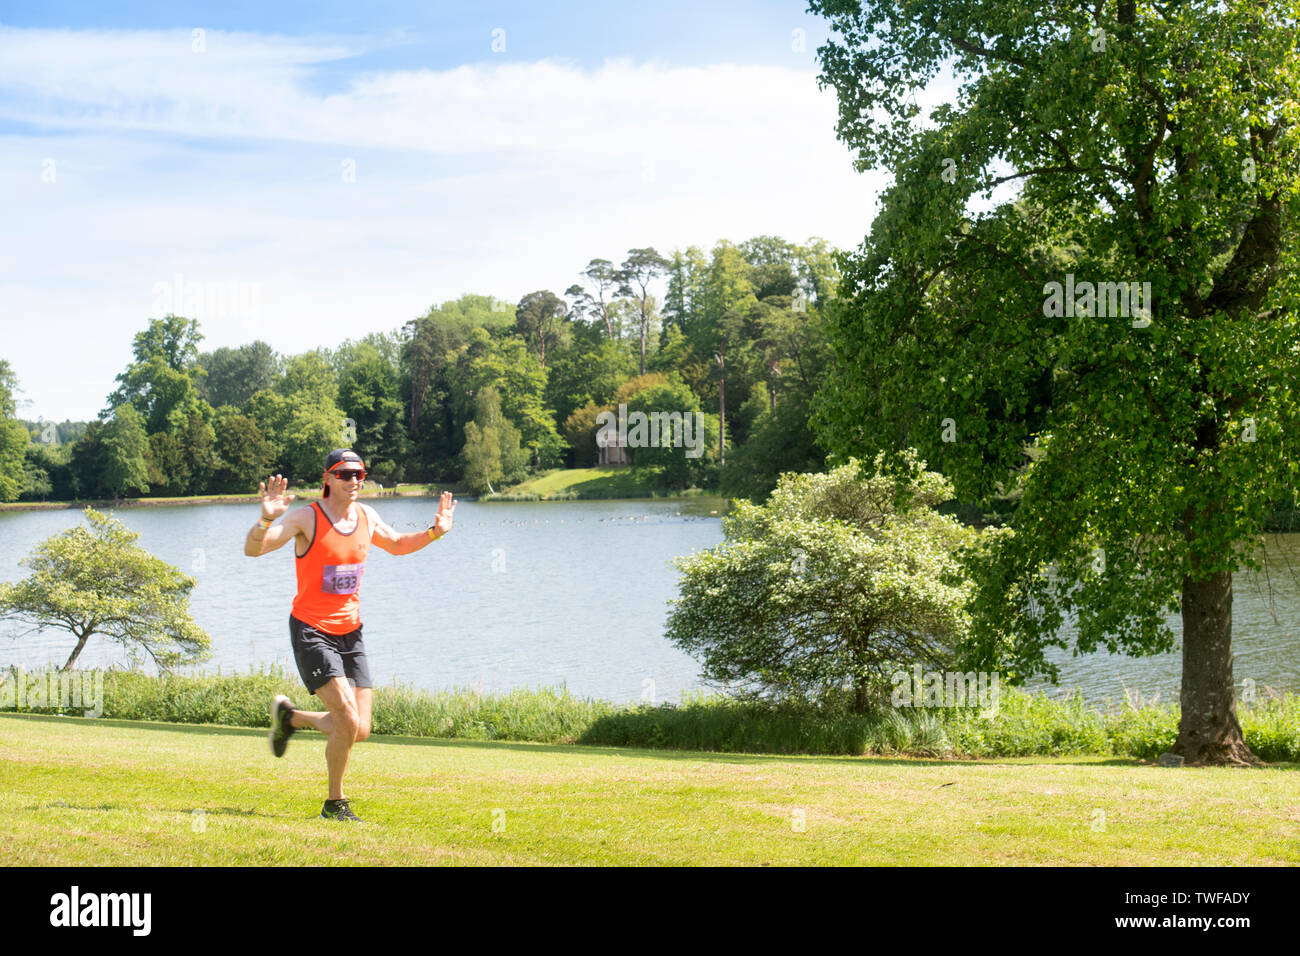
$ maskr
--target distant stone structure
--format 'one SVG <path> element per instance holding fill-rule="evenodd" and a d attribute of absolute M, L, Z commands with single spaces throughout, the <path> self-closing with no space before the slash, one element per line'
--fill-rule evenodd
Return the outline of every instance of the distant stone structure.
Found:
<path fill-rule="evenodd" d="M 613 444 L 600 447 L 597 466 L 628 466 L 632 464 L 630 452 L 626 447 Z"/>

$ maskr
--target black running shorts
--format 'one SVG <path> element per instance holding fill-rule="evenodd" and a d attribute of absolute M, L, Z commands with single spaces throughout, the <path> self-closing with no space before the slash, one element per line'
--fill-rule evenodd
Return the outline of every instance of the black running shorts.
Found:
<path fill-rule="evenodd" d="M 362 638 L 362 626 L 343 636 L 329 634 L 307 624 L 290 615 L 289 620 L 292 646 L 299 673 L 309 693 L 314 694 L 334 677 L 345 677 L 354 687 L 371 688 L 372 684 Z"/>

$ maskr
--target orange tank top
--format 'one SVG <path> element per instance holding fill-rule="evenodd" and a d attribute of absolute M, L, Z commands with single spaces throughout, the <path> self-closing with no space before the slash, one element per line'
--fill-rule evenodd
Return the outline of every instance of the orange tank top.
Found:
<path fill-rule="evenodd" d="M 371 532 L 364 508 L 358 503 L 356 525 L 352 532 L 344 533 L 338 531 L 318 503 L 312 504 L 315 523 L 314 534 L 307 551 L 296 559 L 297 592 L 292 609 L 293 616 L 307 624 L 333 635 L 346 635 L 360 626 L 358 593 L 370 544 Z"/>

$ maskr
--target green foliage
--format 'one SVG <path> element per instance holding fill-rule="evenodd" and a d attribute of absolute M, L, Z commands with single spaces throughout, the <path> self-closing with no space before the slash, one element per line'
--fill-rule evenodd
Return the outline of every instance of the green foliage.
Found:
<path fill-rule="evenodd" d="M 677 703 L 616 705 L 602 700 L 575 697 L 565 689 L 519 689 L 498 695 L 465 689 L 431 692 L 404 685 L 376 686 L 372 733 L 446 739 L 507 740 L 686 750 L 777 754 L 902 755 L 918 757 L 979 758 L 1079 755 L 1133 757 L 1150 760 L 1167 751 L 1177 733 L 1178 708 L 1148 706 L 1107 717 L 1075 696 L 1056 698 L 1004 688 L 995 716 L 958 708 L 884 709 L 857 716 L 840 710 L 694 694 Z M 104 718 L 265 728 L 267 724 L 267 702 L 282 693 L 302 706 L 312 706 L 296 676 L 273 667 L 241 674 L 149 675 L 137 670 L 109 670 L 104 678 Z M 1247 741 L 1255 752 L 1270 761 L 1300 762 L 1300 696 L 1289 695 L 1241 708 Z M 54 704 L 25 710 L 48 713 L 71 712 Z M 0 671 L 0 687 L 14 675 Z"/>
<path fill-rule="evenodd" d="M 465 427 L 466 441 L 462 451 L 462 473 L 467 486 L 478 495 L 494 492 L 493 483 L 501 484 L 504 476 L 501 459 L 502 445 L 500 425 L 479 426 L 477 422 L 471 421 Z"/>
<path fill-rule="evenodd" d="M 169 314 L 161 319 L 151 319 L 148 328 L 136 335 L 133 341 L 133 355 L 136 362 L 144 362 L 157 357 L 170 368 L 177 371 L 192 371 L 198 362 L 198 346 L 203 337 L 199 332 L 197 320 Z"/>
<path fill-rule="evenodd" d="M 1108 731 L 1111 747 L 1114 753 L 1143 759 L 1152 760 L 1169 751 L 1178 736 L 1179 708 L 1172 704 L 1159 705 L 1149 705 L 1139 708 L 1128 708 L 1112 719 Z"/>
<path fill-rule="evenodd" d="M 445 376 L 448 365 L 460 348 L 466 344 L 473 326 L 458 308 L 447 302 L 442 308 L 431 308 L 426 315 L 410 321 L 404 326 L 401 356 L 402 378 L 402 394 L 408 410 L 409 434 L 425 459 L 450 455 L 455 452 L 450 447 L 450 425 L 444 425 L 449 411 L 439 399 L 440 394 L 439 383 Z M 438 434 L 444 427 L 448 434 Z"/>
<path fill-rule="evenodd" d="M 307 383 L 303 389 L 286 395 L 279 391 L 260 391 L 249 399 L 249 413 L 261 431 L 270 441 L 274 466 L 277 470 L 307 485 L 316 484 L 323 470 L 323 463 L 330 450 L 344 445 L 344 414 L 327 395 L 337 391 L 332 383 L 314 386 Z M 307 360 L 299 369 L 308 364 L 314 365 L 316 360 Z"/>
<path fill-rule="evenodd" d="M 263 340 L 201 353 L 198 321 L 173 315 L 153 320 L 133 340 L 133 361 L 121 375 L 98 427 L 66 422 L 57 429 L 60 441 L 76 442 L 70 461 L 54 468 L 25 456 L 14 484 L 26 499 L 123 494 L 117 435 L 105 430 L 115 408 L 130 404 L 142 417 L 147 443 L 144 478 L 134 473 L 132 489 L 166 496 L 241 491 L 273 469 L 314 485 L 321 456 L 332 447 L 353 444 L 376 474 L 395 481 L 460 481 L 467 425 L 475 420 L 474 395 L 488 385 L 499 390 L 504 418 L 519 431 L 533 471 L 566 464 L 571 447 L 558 424 L 587 409 L 565 432 L 588 447 L 576 453 L 578 465 L 591 450 L 590 408 L 607 406 L 645 386 L 647 379 L 634 376 L 641 353 L 644 371 L 677 376 L 715 416 L 723 352 L 733 409 L 727 424 L 730 449 L 747 440 L 759 416 L 757 400 L 738 419 L 735 410 L 759 383 L 781 403 L 789 389 L 812 389 L 821 371 L 807 330 L 834 286 L 834 265 L 825 242 L 816 239 L 803 246 L 765 235 L 740 244 L 720 242 L 709 257 L 694 246 L 664 258 L 652 247 L 631 248 L 621 263 L 593 258 L 582 274 L 587 285 L 567 289 L 572 309 L 550 292 L 529 293 L 518 305 L 473 293 L 439 304 L 398 330 L 282 358 Z M 664 461 L 670 484 L 716 485 L 713 438 L 702 462 Z M 667 269 L 669 290 L 662 312 L 649 287 Z M 801 425 L 789 444 L 803 448 L 809 430 Z M 779 446 L 777 421 L 768 424 L 765 440 Z M 355 440 L 344 439 L 344 418 L 355 422 Z M 783 457 L 782 466 L 802 467 L 801 455 Z M 770 463 L 772 455 L 755 453 L 746 462 Z M 794 307 L 795 295 L 807 297 L 808 311 Z M 795 423 L 793 408 L 778 423 Z M 775 472 L 753 484 L 772 485 Z"/>
<path fill-rule="evenodd" d="M 604 406 L 609 404 L 620 385 L 635 374 L 635 362 L 624 343 L 605 339 L 594 346 L 586 347 L 577 342 L 570 348 L 556 352 L 549 363 L 546 391 L 546 403 L 554 410 L 556 422 L 565 422 L 574 411 L 586 405 Z"/>
<path fill-rule="evenodd" d="M 1300 695 L 1288 694 L 1283 696 L 1270 698 L 1242 708 L 1240 717 L 1244 735 L 1253 753 L 1264 761 L 1300 761 Z"/>
<path fill-rule="evenodd" d="M 648 288 L 651 282 L 669 269 L 671 264 L 652 247 L 630 249 L 617 274 L 622 286 L 621 291 L 630 297 L 635 309 L 635 322 L 639 344 L 639 367 L 641 374 L 645 374 L 647 367 L 647 347 L 653 348 L 653 334 L 658 331 L 659 319 L 653 297 L 649 295 Z"/>
<path fill-rule="evenodd" d="M 975 538 L 975 533 L 931 509 L 951 496 L 943 476 L 923 471 L 901 490 L 880 474 L 862 480 L 856 461 L 825 475 L 784 475 L 765 506 L 741 502 L 723 521 L 725 540 L 718 548 L 677 559 L 681 594 L 670 614 L 666 634 L 671 643 L 700 660 L 704 679 L 786 699 L 820 699 L 851 687 L 853 709 L 861 714 L 885 695 L 893 671 L 916 661 L 940 670 L 949 664 L 969 625 L 962 607 L 970 589 L 958 579 L 955 551 Z M 910 513 L 898 510 L 899 497 L 912 501 Z"/>
<path fill-rule="evenodd" d="M 28 445 L 24 469 L 25 490 L 22 496 L 23 500 L 44 500 L 49 497 L 58 500 L 71 500 L 76 496 L 71 467 L 73 444 L 50 444 L 34 442 Z"/>
<path fill-rule="evenodd" d="M 997 717 L 993 719 L 982 718 L 976 709 L 954 707 L 950 716 L 948 734 L 955 751 L 974 756 L 1010 756 L 1108 753 L 1109 749 L 1106 720 L 1078 694 L 1056 699 L 1007 688 L 999 692 Z"/>
<path fill-rule="evenodd" d="M 202 340 L 196 320 L 170 315 L 162 319 L 151 319 L 148 328 L 135 336 L 133 344 L 134 362 L 116 378 L 120 385 L 109 398 L 109 414 L 124 404 L 130 404 L 143 417 L 143 426 L 147 434 L 166 432 L 175 436 L 184 430 L 191 415 L 198 414 L 206 420 L 211 416 L 211 408 L 200 398 L 196 382 L 204 373 L 198 362 L 198 343 Z"/>
<path fill-rule="evenodd" d="M 15 395 L 19 388 L 16 375 L 7 361 L 0 358 L 0 502 L 16 501 L 29 480 L 26 470 L 27 447 L 29 443 L 29 432 L 15 417 L 17 406 Z"/>
<path fill-rule="evenodd" d="M 451 388 L 458 397 L 463 422 L 473 417 L 471 404 L 479 391 L 489 385 L 499 391 L 503 415 L 520 431 L 523 446 L 529 450 L 534 466 L 543 468 L 558 465 L 566 446 L 556 427 L 553 415 L 544 405 L 546 371 L 520 338 L 491 339 L 483 329 L 475 329 L 468 344 L 459 353 L 455 367 L 448 376 Z"/>
<path fill-rule="evenodd" d="M 17 500 L 24 489 L 26 481 L 25 465 L 27 448 L 30 440 L 27 430 L 17 421 L 12 419 L 0 419 L 0 500 L 5 502 Z"/>
<path fill-rule="evenodd" d="M 516 330 L 531 349 L 537 352 L 539 364 L 544 368 L 547 363 L 547 353 L 563 345 L 571 333 L 567 326 L 566 315 L 567 311 L 564 301 L 551 292 L 546 290 L 528 293 L 518 303 L 515 313 Z"/>
<path fill-rule="evenodd" d="M 400 392 L 400 378 L 398 369 L 375 345 L 363 342 L 352 348 L 350 357 L 339 374 L 339 406 L 355 423 L 356 439 L 351 445 L 370 466 L 372 471 L 394 481 L 402 480 L 404 473 L 393 464 L 404 461 L 410 452 Z M 387 463 L 387 469 L 381 469 L 378 463 Z"/>
<path fill-rule="evenodd" d="M 167 432 L 157 432 L 148 436 L 148 449 L 147 460 L 149 485 L 154 494 L 160 496 L 183 496 L 190 482 L 189 463 L 181 442 Z"/>
<path fill-rule="evenodd" d="M 99 633 L 126 648 L 146 651 L 161 671 L 206 658 L 211 639 L 188 614 L 189 596 L 196 581 L 133 543 L 140 537 L 116 519 L 86 507 L 84 514 L 88 525 L 79 525 L 40 541 L 19 563 L 33 572 L 18 583 L 0 584 L 0 615 L 32 623 L 38 629 L 68 630 L 78 641 L 63 669 L 71 668 L 90 637 Z"/>
<path fill-rule="evenodd" d="M 505 332 L 515 326 L 515 304 L 493 297 L 470 293 L 466 293 L 457 299 L 444 302 L 436 311 L 444 317 L 464 329 L 479 328 L 487 330 L 494 335 Z"/>
<path fill-rule="evenodd" d="M 717 416 L 710 414 L 695 415 L 701 411 L 699 400 L 681 380 L 648 385 L 628 397 L 626 404 L 629 418 L 635 411 L 658 416 L 654 422 L 664 421 L 663 416 L 678 413 L 682 426 L 661 424 L 656 435 L 647 427 L 646 446 L 630 448 L 633 463 L 637 468 L 652 467 L 660 470 L 664 482 L 673 487 L 698 486 L 702 484 L 707 464 L 717 458 L 719 433 Z M 690 428 L 690 443 L 686 443 L 686 430 Z M 629 437 L 633 431 L 629 425 Z"/>
<path fill-rule="evenodd" d="M 103 427 L 99 434 L 102 450 L 102 465 L 99 477 L 102 487 L 115 497 L 123 497 L 129 493 L 142 494 L 150 489 L 147 459 L 150 447 L 142 416 L 132 405 L 124 404 L 116 408 L 111 419 Z"/>
<path fill-rule="evenodd" d="M 16 416 L 17 408 L 16 392 L 20 391 L 17 375 L 8 361 L 0 357 L 0 419 L 10 420 Z"/>
<path fill-rule="evenodd" d="M 821 470 L 827 457 L 808 425 L 809 407 L 803 394 L 796 392 L 772 409 L 763 411 L 756 419 L 747 442 L 733 450 L 729 450 L 727 463 L 722 472 L 720 492 L 729 497 L 746 498 L 756 503 L 763 502 L 775 486 L 781 474 L 788 472 L 811 472 Z"/>
<path fill-rule="evenodd" d="M 27 430 L 16 418 L 18 407 L 17 399 L 14 395 L 18 389 L 18 377 L 5 359 L 0 359 L 0 501 L 15 501 L 31 481 L 39 481 L 39 476 L 27 473 L 27 446 L 30 440 Z"/>
<path fill-rule="evenodd" d="M 576 409 L 564 420 L 562 434 L 571 447 L 574 467 L 581 468 L 595 465 L 599 458 L 600 450 L 596 442 L 597 420 L 602 411 L 608 411 L 592 401 Z"/>
<path fill-rule="evenodd" d="M 273 387 L 279 371 L 279 358 L 270 345 L 258 340 L 235 348 L 224 347 L 198 355 L 198 363 L 206 373 L 199 383 L 199 394 L 214 408 L 224 405 L 240 407 L 257 391 Z"/>
<path fill-rule="evenodd" d="M 556 743 L 572 743 L 595 721 L 617 709 L 605 701 L 577 698 L 564 689 L 513 690 L 502 694 L 482 694 L 466 688 L 430 693 L 405 685 L 375 687 L 372 733 L 473 740 L 517 740 Z M 307 696 L 297 676 L 277 667 L 240 674 L 164 674 L 153 676 L 137 670 L 109 670 L 104 677 L 103 717 L 108 719 L 141 720 L 263 728 L 268 725 L 268 702 L 277 694 L 286 695 L 299 704 L 324 709 L 317 699 Z M 68 709 L 56 705 L 26 710 L 53 713 Z M 0 683 L 14 675 L 0 673 Z"/>
<path fill-rule="evenodd" d="M 20 498 L 27 501 L 46 500 L 53 491 L 54 486 L 50 476 L 49 470 L 41 465 L 37 446 L 29 444 L 24 459 L 22 483 Z"/>
<path fill-rule="evenodd" d="M 476 494 L 493 493 L 493 483 L 501 484 L 516 482 L 522 479 L 526 473 L 527 453 L 521 449 L 519 432 L 502 413 L 499 393 L 491 385 L 480 390 L 476 398 L 476 418 L 466 425 L 466 442 L 462 452 L 464 481 Z"/>
<path fill-rule="evenodd" d="M 1178 741 L 1191 757 L 1241 758 L 1230 708 L 1232 682 L 1228 604 L 1212 597 L 1236 569 L 1256 566 L 1254 551 L 1271 503 L 1292 495 L 1300 472 L 1300 351 L 1294 347 L 1300 332 L 1300 51 L 1295 44 L 1294 9 L 1288 4 L 1182 4 L 1158 14 L 1134 4 L 1053 9 L 1051 18 L 1022 5 L 926 0 L 901 5 L 813 0 L 812 9 L 829 17 L 834 35 L 819 51 L 823 81 L 838 91 L 840 138 L 858 153 L 858 169 L 884 165 L 895 176 L 860 252 L 843 258 L 845 274 L 831 328 L 838 362 L 819 398 L 813 424 L 837 459 L 913 448 L 952 480 L 959 498 L 991 509 L 999 496 L 1014 502 L 1007 526 L 967 557 L 975 584 L 967 659 L 1018 681 L 1033 674 L 1057 675 L 1044 654 L 1068 618 L 1076 624 L 1075 648 L 1141 655 L 1173 648 L 1168 612 L 1183 610 L 1184 692 L 1197 702 Z M 950 62 L 962 85 L 957 98 L 919 123 L 912 91 Z M 1018 197 L 976 215 L 977 199 L 1005 181 L 1020 184 Z M 1137 291 L 1142 311 L 1117 293 Z"/>
<path fill-rule="evenodd" d="M 571 742 L 576 740 L 592 722 L 616 708 L 603 701 L 577 698 L 564 689 L 519 689 L 500 694 L 482 694 L 466 689 L 431 693 L 400 685 L 376 689 L 374 728 L 376 733 L 474 740 L 518 740 L 544 742 Z"/>
<path fill-rule="evenodd" d="M 615 328 L 611 308 L 614 298 L 623 290 L 624 284 L 619 271 L 609 259 L 597 258 L 590 261 L 582 274 L 588 281 L 588 289 L 577 283 L 569 287 L 565 293 L 573 302 L 571 313 L 574 323 L 575 332 L 591 345 L 620 338 Z"/>
<path fill-rule="evenodd" d="M 289 358 L 285 362 L 283 375 L 278 379 L 273 387 L 279 395 L 293 399 L 296 405 L 312 404 L 336 407 L 339 395 L 336 373 L 324 350 L 318 348 Z"/>
<path fill-rule="evenodd" d="M 216 466 L 212 481 L 212 490 L 229 493 L 250 492 L 270 473 L 273 449 L 255 420 L 230 406 L 221 406 L 216 410 L 214 420 Z"/>
<path fill-rule="evenodd" d="M 625 709 L 594 721 L 579 738 L 580 743 L 609 746 L 662 748 L 759 753 L 804 753 L 861 754 L 866 748 L 865 721 L 856 719 L 823 719 L 785 711 L 760 703 L 701 697 L 681 705 L 638 706 Z"/>

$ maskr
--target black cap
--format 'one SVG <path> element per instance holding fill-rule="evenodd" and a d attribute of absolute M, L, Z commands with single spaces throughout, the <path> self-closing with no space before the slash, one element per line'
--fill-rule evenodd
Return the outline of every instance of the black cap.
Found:
<path fill-rule="evenodd" d="M 328 472 L 341 462 L 354 462 L 360 465 L 361 469 L 365 471 L 365 466 L 362 458 L 350 449 L 335 449 L 329 453 L 325 465 L 324 470 Z"/>

